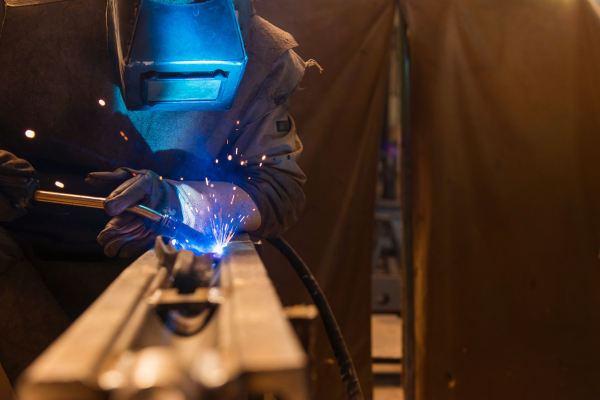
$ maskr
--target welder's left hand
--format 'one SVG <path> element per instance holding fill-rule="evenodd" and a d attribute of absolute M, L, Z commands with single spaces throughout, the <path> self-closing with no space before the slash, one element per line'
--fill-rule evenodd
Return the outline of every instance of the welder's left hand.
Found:
<path fill-rule="evenodd" d="M 25 208 L 29 203 L 35 191 L 39 188 L 39 184 L 36 172 L 29 162 L 19 158 L 7 151 L 0 150 L 0 221 L 7 222 L 11 221 L 18 217 L 26 214 Z"/>
<path fill-rule="evenodd" d="M 149 170 L 135 170 L 128 168 L 120 168 L 112 172 L 104 172 L 90 173 L 86 179 L 86 182 L 98 187 L 114 189 L 105 201 L 104 208 L 109 215 L 114 216 L 109 222 L 106 227 L 98 236 L 97 240 L 103 246 L 106 255 L 112 257 L 118 255 L 124 258 L 139 255 L 151 247 L 157 235 L 153 231 L 153 223 L 141 217 L 122 211 L 131 206 L 137 204 L 144 205 L 161 213 L 170 215 L 176 218 L 181 218 L 181 208 L 176 191 L 170 180 L 164 180 L 155 173 Z"/>

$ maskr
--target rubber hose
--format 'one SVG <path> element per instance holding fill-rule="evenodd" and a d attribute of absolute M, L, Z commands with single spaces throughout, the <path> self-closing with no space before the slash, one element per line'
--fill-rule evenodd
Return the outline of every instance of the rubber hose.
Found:
<path fill-rule="evenodd" d="M 329 340 L 336 358 L 344 386 L 349 400 L 365 400 L 359 383 L 354 365 L 336 320 L 327 300 L 318 283 L 307 266 L 299 256 L 283 238 L 274 238 L 265 240 L 279 250 L 283 256 L 287 259 L 304 284 L 318 310 L 324 325 Z"/>

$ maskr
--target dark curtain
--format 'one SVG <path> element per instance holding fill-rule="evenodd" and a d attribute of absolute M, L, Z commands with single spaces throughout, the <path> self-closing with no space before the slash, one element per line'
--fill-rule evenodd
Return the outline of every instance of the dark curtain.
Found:
<path fill-rule="evenodd" d="M 401 0 L 407 21 L 411 64 L 411 136 L 412 140 L 414 225 L 416 349 L 416 399 L 600 399 L 600 263 L 598 256 L 600 245 L 600 16 L 598 4 L 591 0 Z"/>
<path fill-rule="evenodd" d="M 315 274 L 331 304 L 356 365 L 361 383 L 367 399 L 371 398 L 370 315 L 371 261 L 376 173 L 384 110 L 390 42 L 395 4 L 392 0 L 303 0 L 253 0 L 258 14 L 277 26 L 291 33 L 300 45 L 295 51 L 305 60 L 314 59 L 323 67 L 322 75 L 316 66 L 308 69 L 301 84 L 302 89 L 293 96 L 291 114 L 295 119 L 304 148 L 300 164 L 308 179 L 306 186 L 307 206 L 298 223 L 284 235 Z M 319 321 L 317 330 L 314 388 L 317 400 L 345 399 L 345 394 L 329 343 Z M 285 304 L 309 303 L 310 299 L 298 279 L 275 250 L 265 245 L 264 260 Z"/>

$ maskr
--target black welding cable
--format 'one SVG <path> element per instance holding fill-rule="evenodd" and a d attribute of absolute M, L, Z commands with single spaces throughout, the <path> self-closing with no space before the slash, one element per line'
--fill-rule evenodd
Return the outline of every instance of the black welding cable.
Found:
<path fill-rule="evenodd" d="M 281 238 L 274 238 L 272 239 L 266 239 L 269 243 L 279 250 L 284 257 L 289 261 L 292 267 L 301 279 L 319 312 L 325 328 L 328 337 L 336 358 L 347 394 L 348 400 L 365 400 L 357 376 L 355 368 L 341 332 L 329 304 L 318 283 L 307 266 L 300 257 L 291 247 L 286 241 Z"/>

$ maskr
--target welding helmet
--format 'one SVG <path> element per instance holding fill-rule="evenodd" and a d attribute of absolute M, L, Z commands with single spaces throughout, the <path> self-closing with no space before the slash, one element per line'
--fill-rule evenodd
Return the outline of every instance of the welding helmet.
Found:
<path fill-rule="evenodd" d="M 109 0 L 107 8 L 107 31 L 109 54 L 124 103 L 129 111 L 224 111 L 230 108 L 239 87 L 247 61 L 245 49 L 249 34 L 249 25 L 252 8 L 251 0 Z"/>

